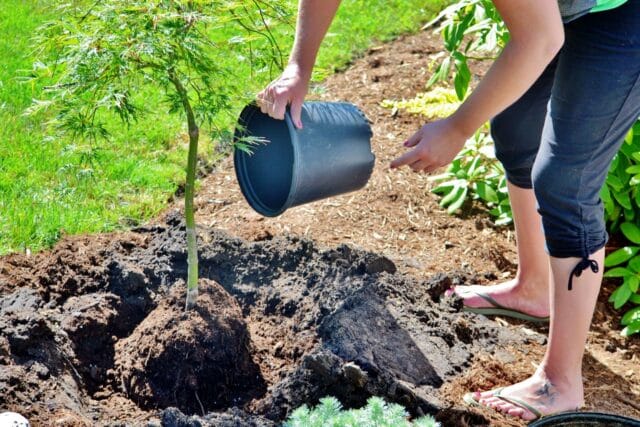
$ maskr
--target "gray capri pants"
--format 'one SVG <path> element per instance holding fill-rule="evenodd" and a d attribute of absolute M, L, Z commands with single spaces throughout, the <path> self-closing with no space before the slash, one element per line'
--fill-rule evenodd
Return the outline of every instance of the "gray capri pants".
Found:
<path fill-rule="evenodd" d="M 491 121 L 491 132 L 495 143 L 496 155 L 505 167 L 508 180 L 515 186 L 534 190 L 542 219 L 547 249 L 550 255 L 556 257 L 578 257 L 583 259 L 573 272 L 578 275 L 587 267 L 597 272 L 597 264 L 588 257 L 604 246 L 608 238 L 600 194 L 611 162 L 629 129 L 640 115 L 640 0 L 629 0 L 626 4 L 610 11 L 588 14 L 565 25 L 565 43 L 559 54 L 525 95 Z"/>

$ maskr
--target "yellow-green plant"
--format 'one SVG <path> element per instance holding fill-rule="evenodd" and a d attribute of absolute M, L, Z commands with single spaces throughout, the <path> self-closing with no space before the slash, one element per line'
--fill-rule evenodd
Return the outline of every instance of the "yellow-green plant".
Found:
<path fill-rule="evenodd" d="M 446 117 L 454 112 L 461 103 L 453 90 L 441 87 L 436 87 L 426 92 L 417 94 L 414 98 L 407 100 L 386 100 L 382 101 L 381 106 L 392 109 L 391 111 L 404 110 L 412 114 L 419 114 L 427 119 L 434 119 Z"/>

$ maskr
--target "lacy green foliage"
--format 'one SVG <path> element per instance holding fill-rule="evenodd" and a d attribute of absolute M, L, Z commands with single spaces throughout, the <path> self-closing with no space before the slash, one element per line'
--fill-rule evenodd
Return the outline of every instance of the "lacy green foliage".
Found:
<path fill-rule="evenodd" d="M 452 72 L 454 72 L 453 82 L 458 98 L 463 101 L 467 93 L 471 78 L 471 73 L 468 66 L 468 59 L 493 59 L 495 54 L 505 46 L 509 39 L 509 34 L 500 16 L 491 0 L 464 0 L 456 2 L 447 8 L 435 19 L 424 27 L 443 20 L 439 28 L 441 32 L 445 48 L 448 54 L 437 67 L 428 84 L 429 86 L 435 83 L 448 81 Z"/>
<path fill-rule="evenodd" d="M 295 410 L 284 424 L 285 427 L 360 427 L 364 426 L 373 427 L 401 427 L 405 426 L 428 427 L 434 427 L 439 426 L 432 417 L 428 416 L 419 418 L 411 423 L 408 419 L 408 414 L 404 408 L 397 404 L 390 404 L 378 397 L 372 397 L 367 401 L 367 405 L 361 409 L 343 410 L 339 401 L 333 397 L 326 397 L 320 400 L 320 404 L 311 410 L 305 405 Z"/>
<path fill-rule="evenodd" d="M 633 306 L 624 315 L 621 322 L 624 327 L 621 334 L 629 336 L 640 332 L 640 257 L 638 253 L 640 249 L 640 229 L 637 225 L 640 217 L 640 121 L 638 121 L 627 136 L 620 150 L 614 159 L 605 184 L 600 195 L 604 205 L 608 228 L 611 233 L 620 232 L 626 240 L 625 246 L 609 254 L 605 260 L 605 266 L 610 268 L 605 272 L 605 277 L 614 277 L 622 279 L 622 284 L 612 293 L 610 300 L 616 309 L 621 308 L 626 305 Z"/>
<path fill-rule="evenodd" d="M 52 78 L 55 83 L 45 87 L 46 100 L 37 100 L 28 112 L 53 109 L 56 117 L 50 122 L 60 131 L 70 133 L 72 137 L 92 141 L 110 136 L 105 124 L 110 114 L 115 114 L 127 125 L 149 112 L 145 107 L 146 98 L 137 96 L 148 88 L 161 89 L 168 114 L 181 114 L 186 118 L 185 99 L 189 102 L 198 128 L 204 128 L 215 140 L 229 143 L 229 132 L 220 128 L 217 123 L 229 121 L 235 100 L 248 97 L 242 88 L 243 82 L 233 78 L 235 67 L 246 61 L 262 69 L 267 63 L 281 68 L 283 58 L 268 25 L 291 19 L 291 11 L 280 2 L 216 0 L 136 0 L 132 1 L 108 0 L 94 4 L 89 8 L 62 6 L 59 19 L 41 26 L 35 38 L 36 50 L 32 78 Z M 236 36 L 211 38 L 210 34 L 226 34 L 218 30 L 230 26 L 237 26 Z M 236 56 L 231 64 L 228 60 L 230 54 Z M 179 85 L 183 88 L 187 98 L 183 97 Z"/>
<path fill-rule="evenodd" d="M 492 141 L 485 129 L 481 129 L 466 143 L 464 148 L 448 167 L 445 173 L 429 178 L 429 180 L 439 183 L 432 191 L 443 196 L 439 205 L 446 208 L 449 214 L 455 214 L 469 198 L 479 200 L 489 208 L 489 213 L 494 217 L 496 225 L 504 225 L 512 222 L 512 214 L 509 202 L 505 175 L 502 166 L 495 157 Z"/>
<path fill-rule="evenodd" d="M 404 110 L 413 114 L 419 114 L 429 119 L 434 119 L 446 117 L 453 113 L 457 109 L 460 104 L 455 92 L 449 89 L 437 87 L 432 90 L 424 93 L 419 93 L 414 99 L 398 101 L 388 100 L 384 100 L 381 104 L 383 107 L 392 109 L 394 112 L 398 110 Z"/>
<path fill-rule="evenodd" d="M 243 96 L 242 82 L 232 79 L 238 63 L 245 62 L 264 68 L 265 60 L 282 69 L 283 57 L 270 28 L 274 20 L 285 20 L 290 16 L 284 6 L 276 1 L 248 0 L 106 0 L 87 7 L 64 6 L 59 19 L 42 26 L 36 34 L 36 58 L 31 79 L 52 79 L 54 83 L 46 88 L 47 99 L 35 101 L 29 113 L 50 110 L 55 117 L 51 122 L 59 132 L 70 134 L 71 138 L 88 141 L 92 144 L 109 137 L 106 122 L 110 116 L 116 115 L 125 126 L 150 112 L 145 107 L 145 98 L 136 96 L 149 88 L 159 91 L 163 97 L 167 115 L 181 115 L 188 132 L 189 144 L 185 185 L 185 213 L 188 268 L 186 308 L 196 305 L 198 281 L 198 263 L 194 206 L 195 179 L 201 130 L 208 133 L 212 141 L 230 146 L 233 140 L 228 130 L 219 126 L 234 115 L 234 101 Z M 210 33 L 225 34 L 219 30 L 234 25 L 238 27 L 237 36 L 212 38 Z M 245 151 L 258 140 L 246 137 L 235 145 Z M 226 61 L 233 52 L 235 56 L 235 62 Z"/>

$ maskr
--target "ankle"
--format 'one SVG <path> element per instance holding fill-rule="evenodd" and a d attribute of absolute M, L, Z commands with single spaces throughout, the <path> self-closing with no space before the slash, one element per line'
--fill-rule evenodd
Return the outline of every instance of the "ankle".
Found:
<path fill-rule="evenodd" d="M 534 376 L 538 377 L 540 380 L 548 384 L 559 393 L 563 394 L 568 393 L 573 394 L 577 393 L 582 397 L 583 389 L 582 374 L 581 369 L 576 370 L 575 368 L 565 369 L 557 369 L 549 365 L 541 364 Z"/>
<path fill-rule="evenodd" d="M 548 299 L 549 295 L 549 283 L 548 274 L 544 276 L 532 274 L 523 274 L 519 270 L 513 282 L 513 291 L 520 295 L 534 299 Z"/>

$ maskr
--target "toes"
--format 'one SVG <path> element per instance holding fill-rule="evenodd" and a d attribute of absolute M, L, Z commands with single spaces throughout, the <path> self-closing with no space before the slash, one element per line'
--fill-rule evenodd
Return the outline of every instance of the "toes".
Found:
<path fill-rule="evenodd" d="M 499 402 L 496 402 L 493 407 L 495 409 L 505 414 L 507 414 L 512 407 L 513 406 L 503 401 Z"/>
<path fill-rule="evenodd" d="M 476 392 L 478 400 L 479 399 L 487 399 L 493 397 L 496 392 L 496 390 L 490 390 L 488 391 L 480 392 Z"/>
<path fill-rule="evenodd" d="M 506 412 L 506 413 L 511 416 L 515 417 L 522 418 L 525 412 L 524 409 L 516 407 L 513 407 Z"/>
<path fill-rule="evenodd" d="M 497 403 L 502 402 L 504 401 L 492 395 L 489 395 L 485 397 L 480 397 L 479 401 L 484 404 Z"/>

